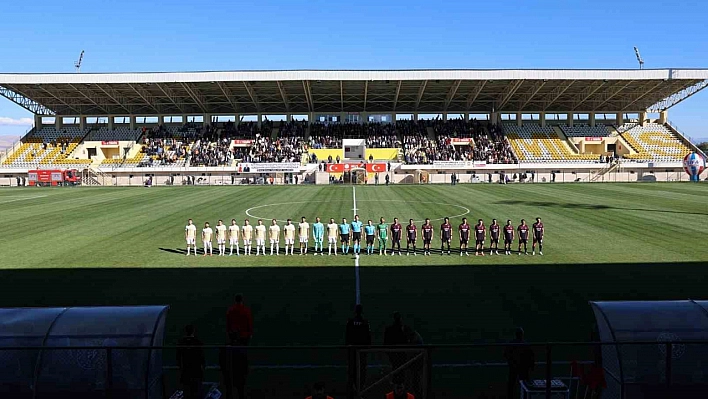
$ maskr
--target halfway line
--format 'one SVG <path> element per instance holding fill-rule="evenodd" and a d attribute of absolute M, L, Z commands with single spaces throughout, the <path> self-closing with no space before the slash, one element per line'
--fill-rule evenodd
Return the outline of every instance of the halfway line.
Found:
<path fill-rule="evenodd" d="M 356 304 L 361 304 L 360 291 L 360 287 L 359 264 L 359 258 L 355 254 L 355 286 Z M 353 207 L 354 215 L 358 214 L 357 213 L 356 200 L 356 195 L 355 186 L 353 186 Z"/>

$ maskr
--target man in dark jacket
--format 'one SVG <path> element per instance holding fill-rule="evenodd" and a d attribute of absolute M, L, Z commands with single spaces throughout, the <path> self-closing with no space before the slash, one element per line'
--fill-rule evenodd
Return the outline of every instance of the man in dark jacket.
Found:
<path fill-rule="evenodd" d="M 349 319 L 346 326 L 345 341 L 345 345 L 350 346 L 371 346 L 371 334 L 369 322 L 363 316 L 363 308 L 361 304 L 357 304 L 355 308 L 355 313 L 354 317 Z M 356 364 L 357 360 L 356 349 L 350 348 L 348 352 L 348 397 L 352 398 L 355 391 L 357 379 L 357 368 Z M 366 379 L 367 359 L 366 353 L 359 353 L 359 366 L 360 384 L 363 385 Z"/>
<path fill-rule="evenodd" d="M 527 381 L 530 377 L 530 373 L 535 364 L 535 358 L 533 350 L 528 345 L 523 345 L 524 341 L 524 330 L 521 328 L 517 328 L 515 334 L 515 338 L 505 350 L 504 356 L 507 360 L 509 368 L 508 382 L 507 389 L 509 398 L 516 397 L 516 392 L 518 381 L 521 380 Z"/>
<path fill-rule="evenodd" d="M 201 390 L 204 377 L 205 360 L 202 342 L 195 337 L 196 329 L 192 324 L 185 327 L 185 336 L 178 341 L 177 358 L 177 362 L 180 372 L 180 381 L 183 386 L 184 396 L 185 399 L 201 399 Z"/>
<path fill-rule="evenodd" d="M 393 315 L 393 324 L 387 327 L 384 334 L 384 345 L 388 346 L 399 345 L 409 345 L 409 340 L 412 334 L 409 327 L 403 324 L 401 316 L 399 312 L 395 312 Z M 389 357 L 392 367 L 394 370 L 398 368 L 406 362 L 406 352 L 390 352 Z"/>

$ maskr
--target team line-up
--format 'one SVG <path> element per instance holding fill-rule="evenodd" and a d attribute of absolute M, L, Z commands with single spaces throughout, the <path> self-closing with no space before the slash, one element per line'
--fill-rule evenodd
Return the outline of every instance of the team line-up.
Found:
<path fill-rule="evenodd" d="M 370 219 L 365 225 L 356 214 L 351 224 L 344 217 L 339 225 L 332 217 L 327 225 L 322 224 L 319 216 L 311 226 L 304 216 L 296 227 L 289 218 L 281 229 L 276 219 L 272 219 L 271 226 L 266 227 L 260 218 L 254 227 L 246 218 L 243 226 L 239 226 L 235 219 L 231 219 L 231 226 L 226 226 L 220 219 L 213 230 L 206 221 L 201 233 L 204 255 L 213 256 L 212 242 L 215 235 L 217 242 L 219 256 L 225 256 L 227 236 L 230 248 L 229 255 L 240 254 L 239 241 L 243 243 L 243 254 L 247 256 L 252 254 L 252 241 L 255 240 L 257 256 L 261 254 L 266 255 L 266 236 L 270 243 L 270 255 L 279 255 L 281 232 L 285 243 L 285 255 L 294 255 L 294 248 L 297 234 L 301 256 L 308 253 L 308 242 L 311 233 L 314 241 L 314 255 L 323 255 L 324 236 L 327 232 L 328 255 L 338 255 L 337 245 L 341 243 L 341 253 L 347 255 L 351 249 L 353 254 L 357 255 L 361 253 L 361 243 L 363 235 L 366 245 L 366 253 L 370 255 L 375 254 L 374 242 L 378 242 L 378 255 L 402 255 L 401 246 L 402 234 L 406 236 L 406 255 L 417 254 L 418 229 L 412 218 L 404 228 L 395 217 L 390 226 L 382 216 L 376 226 Z M 498 249 L 500 238 L 503 234 L 505 255 L 511 255 L 512 245 L 518 234 L 518 254 L 528 254 L 527 247 L 530 233 L 532 237 L 532 256 L 538 243 L 539 255 L 543 255 L 543 245 L 544 227 L 540 217 L 536 221 L 532 226 L 528 226 L 524 220 L 515 228 L 509 219 L 503 227 L 494 218 L 489 228 L 489 253 L 499 255 Z M 487 236 L 487 228 L 481 218 L 475 226 L 467 224 L 467 218 L 463 218 L 457 229 L 459 240 L 459 254 L 469 256 L 468 246 L 472 234 L 475 240 L 475 256 L 485 256 L 484 245 Z M 441 255 L 451 255 L 451 245 L 453 229 L 447 216 L 440 227 Z M 435 229 L 427 217 L 421 228 L 424 255 L 431 255 L 431 245 L 435 235 Z M 191 218 L 185 228 L 188 257 L 191 249 L 197 255 L 196 237 L 197 229 Z M 390 233 L 391 242 L 390 253 L 386 253 Z"/>

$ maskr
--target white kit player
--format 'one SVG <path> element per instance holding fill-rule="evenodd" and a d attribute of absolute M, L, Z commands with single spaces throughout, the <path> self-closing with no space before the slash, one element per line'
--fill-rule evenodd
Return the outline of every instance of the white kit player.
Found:
<path fill-rule="evenodd" d="M 251 255 L 251 244 L 253 236 L 253 226 L 251 226 L 249 220 L 245 218 L 244 225 L 241 230 L 241 233 L 244 246 L 244 255 Z"/>
<path fill-rule="evenodd" d="M 286 224 L 283 228 L 284 233 L 285 245 L 285 255 L 289 254 L 288 253 L 288 247 L 290 247 L 290 255 L 294 255 L 293 250 L 294 252 L 295 227 L 292 223 L 292 219 L 287 219 Z"/>
<path fill-rule="evenodd" d="M 270 250 L 270 255 L 274 255 L 274 247 L 275 249 L 275 254 L 277 257 L 279 250 L 280 227 L 277 224 L 276 219 L 272 219 L 272 224 L 269 228 Z"/>
<path fill-rule="evenodd" d="M 197 255 L 196 238 L 196 232 L 197 228 L 193 223 L 193 219 L 189 219 L 187 224 L 185 228 L 185 237 L 187 248 L 186 256 L 189 256 L 190 252 L 190 247 L 192 247 L 195 256 Z"/>
<path fill-rule="evenodd" d="M 258 256 L 260 251 L 262 251 L 262 254 L 265 255 L 265 250 L 266 228 L 263 224 L 262 219 L 259 219 L 255 228 L 255 236 L 257 249 L 256 256 Z"/>
<path fill-rule="evenodd" d="M 218 220 L 217 225 L 215 228 L 219 253 L 219 256 L 225 256 L 225 251 L 226 233 L 227 229 L 222 220 Z"/>
<path fill-rule="evenodd" d="M 307 253 L 307 250 L 310 226 L 305 217 L 302 217 L 298 227 L 299 235 L 300 251 L 300 255 L 303 255 Z"/>
<path fill-rule="evenodd" d="M 332 217 L 327 225 L 329 255 L 332 255 L 332 251 L 334 248 L 334 254 L 336 257 L 337 253 L 338 225 Z"/>
<path fill-rule="evenodd" d="M 234 245 L 236 248 L 236 255 L 239 256 L 239 237 L 240 229 L 235 219 L 232 219 L 231 224 L 228 229 L 229 233 L 230 251 L 230 256 L 233 254 Z"/>
<path fill-rule="evenodd" d="M 203 228 L 201 237 L 203 242 L 204 254 L 203 256 L 207 256 L 207 251 L 209 254 L 209 256 L 213 256 L 212 242 L 213 236 L 213 231 L 208 222 L 205 222 L 204 228 Z"/>

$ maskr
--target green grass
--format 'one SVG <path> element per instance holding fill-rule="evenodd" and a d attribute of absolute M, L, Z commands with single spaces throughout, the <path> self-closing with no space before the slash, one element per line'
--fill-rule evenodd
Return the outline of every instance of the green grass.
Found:
<path fill-rule="evenodd" d="M 419 331 L 427 343 L 440 344 L 504 341 L 518 325 L 524 326 L 531 341 L 562 341 L 587 340 L 593 321 L 587 300 L 704 298 L 708 249 L 704 244 L 708 212 L 708 185 L 681 183 L 638 184 L 571 184 L 356 187 L 357 209 L 362 218 L 434 219 L 469 211 L 468 219 L 501 220 L 542 217 L 546 228 L 544 256 L 426 257 L 361 257 L 361 296 L 378 344 L 393 310 L 402 311 L 405 321 Z M 0 190 L 0 219 L 3 229 L 0 241 L 0 307 L 35 306 L 169 304 L 166 344 L 174 343 L 185 323 L 195 323 L 203 340 L 218 344 L 224 341 L 224 313 L 235 292 L 243 292 L 254 311 L 256 331 L 252 345 L 342 344 L 343 327 L 355 301 L 355 277 L 352 257 L 184 257 L 183 227 L 187 218 L 194 218 L 196 225 L 234 218 L 242 222 L 249 208 L 261 206 L 250 213 L 263 219 L 352 217 L 352 187 L 275 187 L 74 188 Z M 441 353 L 435 361 L 459 358 L 474 360 L 474 354 Z M 266 359 L 274 363 L 293 360 L 282 354 Z"/>

